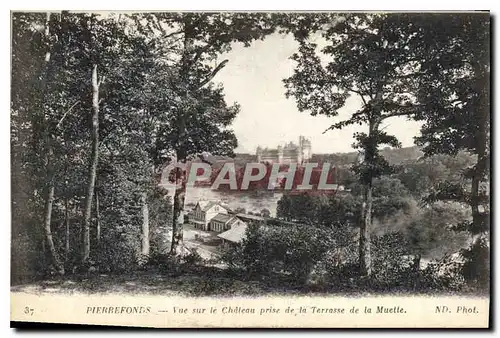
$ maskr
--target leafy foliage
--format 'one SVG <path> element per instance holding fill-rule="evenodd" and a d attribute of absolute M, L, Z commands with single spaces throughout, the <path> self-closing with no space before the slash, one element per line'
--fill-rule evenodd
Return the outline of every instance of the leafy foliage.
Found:
<path fill-rule="evenodd" d="M 105 14 L 69 13 L 64 11 L 59 14 L 33 13 L 14 13 L 13 19 L 12 133 L 13 195 L 13 227 L 15 236 L 27 234 L 36 244 L 34 261 L 45 261 L 45 235 L 40 226 L 44 212 L 54 239 L 53 255 L 62 255 L 71 272 L 81 250 L 81 212 L 87 191 L 90 133 L 92 126 L 88 113 L 96 103 L 100 110 L 98 128 L 100 132 L 96 187 L 94 196 L 91 220 L 91 265 L 110 270 L 122 271 L 140 260 L 141 227 L 146 221 L 141 213 L 141 195 L 147 193 L 146 206 L 149 212 L 149 223 L 153 254 L 165 251 L 167 229 L 172 225 L 171 203 L 156 187 L 156 171 L 178 147 L 181 138 L 191 154 L 207 151 L 229 155 L 237 144 L 234 134 L 227 128 L 238 112 L 238 105 L 226 105 L 222 86 L 210 83 L 215 73 L 210 64 L 220 52 L 229 50 L 231 42 L 238 41 L 247 44 L 271 31 L 264 15 L 171 13 Z M 98 71 L 99 102 L 92 102 L 91 72 L 94 66 Z M 184 124 L 188 134 L 174 125 L 178 123 L 179 111 L 187 112 Z M 191 39 L 199 43 L 184 47 L 178 36 L 187 33 Z M 51 198 L 46 191 L 55 190 L 52 209 L 44 207 Z M 186 86 L 197 87 L 188 97 L 184 97 Z M 216 33 L 212 36 L 207 35 L 208 31 Z M 55 263 L 49 259 L 45 264 Z"/>
<path fill-rule="evenodd" d="M 440 185 L 431 193 L 430 200 L 454 200 L 469 204 L 472 212 L 472 221 L 456 224 L 456 230 L 470 232 L 474 239 L 469 249 L 461 253 L 466 260 L 464 274 L 468 282 L 485 285 L 485 271 L 472 269 L 466 267 L 477 266 L 485 267 L 489 265 L 487 252 L 489 225 L 489 186 L 490 138 L 490 67 L 489 63 L 490 51 L 489 41 L 490 27 L 489 14 L 479 15 L 447 15 L 446 30 L 442 31 L 443 21 L 435 15 L 420 19 L 424 28 L 415 33 L 421 37 L 421 42 L 414 46 L 417 55 L 431 55 L 431 60 L 420 68 L 420 86 L 415 95 L 420 105 L 424 107 L 414 118 L 425 122 L 422 128 L 421 135 L 417 140 L 424 148 L 426 155 L 441 154 L 456 156 L 464 151 L 474 155 L 476 159 L 463 173 L 463 180 L 456 182 L 448 182 Z M 453 40 L 448 37 L 449 31 L 453 36 Z"/>
<path fill-rule="evenodd" d="M 240 245 L 227 251 L 222 258 L 234 267 L 243 269 L 248 276 L 268 275 L 274 273 L 283 273 L 289 275 L 300 284 L 304 284 L 308 279 L 313 268 L 324 256 L 329 249 L 334 245 L 335 239 L 330 231 L 321 228 L 305 226 L 269 227 L 254 225 L 248 227 L 245 238 Z"/>

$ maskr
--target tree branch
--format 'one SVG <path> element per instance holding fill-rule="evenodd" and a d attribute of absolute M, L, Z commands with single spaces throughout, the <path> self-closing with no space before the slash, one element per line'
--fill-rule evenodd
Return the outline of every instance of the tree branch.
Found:
<path fill-rule="evenodd" d="M 421 108 L 426 106 L 424 105 L 415 105 L 407 106 L 397 105 L 393 103 L 396 107 L 403 109 L 406 109 L 403 111 L 399 111 L 388 114 L 382 116 L 382 119 L 385 119 L 390 117 L 403 116 L 407 116 L 412 114 L 412 109 Z"/>
<path fill-rule="evenodd" d="M 351 89 L 348 90 L 360 96 L 365 106 L 367 103 L 362 93 L 360 92 L 362 91 Z"/>
<path fill-rule="evenodd" d="M 162 38 L 168 38 L 178 34 L 184 33 L 184 30 L 181 30 L 170 33 L 167 34 L 166 31 L 162 28 L 163 33 Z"/>
<path fill-rule="evenodd" d="M 229 60 L 225 59 L 227 60 L 222 61 L 212 72 L 209 76 L 199 83 L 195 89 L 194 88 L 195 91 L 200 89 L 213 79 L 218 72 L 223 69 Z"/>
<path fill-rule="evenodd" d="M 58 123 L 56 127 L 56 129 L 59 129 L 62 123 L 65 118 L 71 111 L 80 101 L 79 100 L 75 102 L 66 112 L 62 117 Z"/>
<path fill-rule="evenodd" d="M 208 49 L 213 45 L 210 43 L 208 43 L 204 46 L 199 48 L 197 52 L 196 52 L 194 57 L 191 61 L 190 64 L 193 65 L 196 63 L 204 52 L 208 51 Z"/>
<path fill-rule="evenodd" d="M 101 77 L 101 78 L 98 82 L 97 86 L 100 87 L 101 84 L 105 81 L 106 77 L 105 76 Z"/>
<path fill-rule="evenodd" d="M 402 116 L 406 116 L 412 114 L 409 112 L 394 112 L 396 113 L 387 114 L 383 116 L 382 115 L 382 119 L 386 119 L 392 117 Z"/>

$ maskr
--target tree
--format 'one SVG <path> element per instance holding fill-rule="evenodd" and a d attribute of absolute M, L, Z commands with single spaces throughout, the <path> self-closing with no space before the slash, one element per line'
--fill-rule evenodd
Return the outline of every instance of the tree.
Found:
<path fill-rule="evenodd" d="M 411 47 L 417 53 L 431 55 L 431 60 L 420 69 L 420 85 L 416 96 L 420 105 L 424 107 L 415 118 L 424 122 L 418 142 L 422 145 L 426 155 L 443 154 L 455 156 L 463 150 L 475 155 L 475 162 L 465 173 L 462 182 L 448 182 L 435 189 L 428 200 L 452 200 L 468 204 L 472 212 L 472 221 L 459 223 L 456 229 L 468 231 L 475 238 L 469 252 L 464 252 L 464 256 L 471 258 L 465 266 L 467 277 L 485 286 L 488 282 L 488 243 L 487 235 L 489 231 L 489 191 L 488 187 L 490 154 L 490 68 L 489 64 L 490 52 L 490 21 L 488 13 L 468 13 L 456 15 L 434 15 L 418 18 L 419 26 L 425 29 L 407 28 L 421 40 Z M 478 250 L 483 252 L 470 254 L 470 250 Z"/>
<path fill-rule="evenodd" d="M 440 202 L 432 205 L 431 207 L 420 210 L 409 222 L 407 227 L 404 231 L 419 264 L 421 256 L 434 257 L 441 257 L 447 254 L 452 254 L 465 244 L 467 239 L 463 232 L 456 234 L 453 233 L 453 226 L 458 223 L 465 221 L 470 217 L 470 212 L 458 203 L 451 202 Z"/>
<path fill-rule="evenodd" d="M 56 127 L 57 115 L 52 108 L 56 100 L 53 91 L 53 81 L 55 77 L 53 52 L 55 48 L 54 43 L 57 39 L 52 29 L 54 21 L 50 13 L 38 14 L 19 14 L 13 17 L 13 35 L 16 41 L 13 45 L 12 107 L 13 117 L 12 132 L 13 150 L 18 152 L 13 157 L 14 171 L 21 169 L 20 176 L 33 174 L 42 180 L 29 180 L 30 183 L 39 187 L 43 196 L 43 213 L 42 226 L 44 237 L 42 244 L 42 250 L 47 249 L 50 264 L 58 274 L 64 274 L 64 267 L 57 251 L 51 226 L 53 211 L 55 188 L 55 174 L 56 166 L 54 152 L 57 132 Z M 36 154 L 44 160 L 31 166 L 28 162 L 30 157 Z M 23 96 L 24 89 L 30 90 L 33 95 L 27 97 Z M 33 194 L 30 198 L 37 200 L 37 194 Z M 25 204 L 20 203 L 21 210 Z"/>
<path fill-rule="evenodd" d="M 310 194 L 306 192 L 299 194 L 294 193 L 290 194 L 284 194 L 278 202 L 277 211 L 277 217 L 287 221 L 299 222 L 304 224 L 332 228 L 348 229 L 357 225 L 360 215 L 360 207 L 363 201 L 363 197 L 362 193 L 363 187 L 359 183 L 352 186 L 352 190 L 350 194 L 323 195 Z M 397 178 L 382 177 L 373 180 L 373 218 L 377 220 L 377 223 L 381 223 L 401 212 L 405 212 L 411 208 L 414 201 L 409 192 Z"/>
<path fill-rule="evenodd" d="M 265 208 L 263 209 L 262 209 L 260 213 L 262 217 L 268 218 L 271 217 L 271 213 L 270 213 L 269 209 Z"/>
<path fill-rule="evenodd" d="M 13 205 L 16 215 L 12 222 L 16 235 L 27 233 L 39 247 L 34 252 L 47 252 L 48 264 L 61 273 L 63 267 L 57 251 L 65 252 L 65 264 L 69 267 L 78 261 L 73 253 L 79 252 L 78 265 L 91 259 L 108 269 L 121 261 L 104 261 L 102 256 L 119 257 L 126 264 L 133 263 L 138 254 L 139 222 L 143 225 L 143 235 L 147 232 L 148 219 L 152 224 L 151 236 L 143 236 L 146 248 L 149 237 L 156 237 L 159 219 L 166 226 L 170 222 L 159 215 L 170 215 L 156 207 L 146 212 L 150 204 L 155 205 L 159 199 L 167 206 L 169 202 L 155 192 L 152 167 L 156 162 L 156 133 L 170 123 L 170 116 L 162 111 L 151 109 L 152 89 L 161 97 L 168 89 L 154 87 L 160 73 L 164 82 L 171 81 L 162 58 L 174 54 L 165 52 L 171 45 L 172 38 L 157 36 L 146 27 L 155 20 L 145 14 L 137 14 L 138 24 L 128 15 L 102 15 L 61 12 L 48 15 L 37 13 L 16 13 L 13 17 L 13 40 L 12 135 L 14 182 L 27 182 L 13 193 Z M 39 224 L 30 230 L 22 224 Z M 46 39 L 48 23 L 50 38 Z M 43 261 L 38 257 L 34 257 L 35 262 Z"/>
<path fill-rule="evenodd" d="M 463 181 L 463 171 L 475 162 L 472 156 L 464 151 L 462 151 L 455 156 L 440 154 L 429 156 L 423 156 L 417 160 L 407 160 L 402 163 L 399 170 L 397 170 L 396 177 L 400 179 L 403 184 L 411 191 L 414 196 L 420 199 L 425 197 L 439 185 L 445 181 L 449 181 L 457 183 Z"/>
<path fill-rule="evenodd" d="M 242 207 L 238 207 L 235 209 L 234 210 L 235 213 L 240 213 L 244 214 L 246 213 L 246 209 Z"/>
<path fill-rule="evenodd" d="M 103 146 L 106 158 L 112 162 L 122 153 L 128 153 L 138 176 L 133 182 L 147 190 L 152 177 L 152 169 L 158 162 L 156 158 L 158 150 L 155 144 L 158 131 L 169 125 L 167 114 L 159 109 L 151 109 L 150 94 L 153 86 L 157 85 L 161 75 L 163 83 L 170 83 L 173 75 L 165 65 L 162 58 L 169 57 L 174 53 L 165 51 L 172 47 L 173 38 L 155 35 L 148 26 L 157 23 L 156 18 L 147 14 L 125 15 L 67 14 L 61 17 L 65 19 L 61 31 L 68 36 L 65 46 L 72 54 L 72 70 L 85 79 L 85 74 L 91 74 L 90 87 L 74 88 L 74 91 L 84 97 L 89 95 L 84 91 L 92 89 L 92 102 L 85 102 L 85 106 L 89 103 L 92 113 L 91 124 L 91 150 L 84 210 L 82 261 L 86 262 L 90 256 L 92 209 L 100 164 L 101 152 Z M 145 203 L 143 213 L 143 232 L 148 233 L 147 225 L 149 214 Z M 134 142 L 136 146 L 135 150 L 128 149 L 118 150 L 121 142 Z M 157 89 L 157 95 L 162 96 L 169 92 L 169 87 Z M 145 240 L 143 244 L 147 247 L 147 236 L 143 236 Z M 146 190 L 138 194 L 147 194 Z"/>
<path fill-rule="evenodd" d="M 327 20 L 322 16 L 319 23 L 310 18 L 313 23 L 299 20 L 295 35 L 300 45 L 298 53 L 293 54 L 292 58 L 297 64 L 294 74 L 289 78 L 284 80 L 287 91 L 285 95 L 295 97 L 299 111 L 310 111 L 311 115 L 321 115 L 335 117 L 351 95 L 356 95 L 360 101 L 361 107 L 347 120 L 336 123 L 326 130 L 340 129 L 353 124 L 367 125 L 368 133 L 355 133 L 355 147 L 361 149 L 362 156 L 355 169 L 363 186 L 363 202 L 361 211 L 359 248 L 360 262 L 360 273 L 367 276 L 371 275 L 370 238 L 373 197 L 373 180 L 377 177 L 392 172 L 392 168 L 380 153 L 378 147 L 383 144 L 400 147 L 398 140 L 384 131 L 381 125 L 386 120 L 393 117 L 407 116 L 415 113 L 415 103 L 411 95 L 416 85 L 414 71 L 421 60 L 415 58 L 411 50 L 404 47 L 416 38 L 402 29 L 398 15 L 374 14 L 347 14 L 342 16 L 332 16 Z M 317 44 L 308 40 L 308 33 L 322 30 L 321 36 L 326 42 L 326 46 L 320 49 Z"/>

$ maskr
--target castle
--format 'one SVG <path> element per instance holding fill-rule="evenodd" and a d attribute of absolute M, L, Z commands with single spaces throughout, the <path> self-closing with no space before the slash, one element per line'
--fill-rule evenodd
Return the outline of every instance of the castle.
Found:
<path fill-rule="evenodd" d="M 295 163 L 300 163 L 308 162 L 311 158 L 312 154 L 311 147 L 311 141 L 300 135 L 299 140 L 299 144 L 297 145 L 292 142 L 287 143 L 283 146 L 279 146 L 275 149 L 261 148 L 259 145 L 256 150 L 257 162 L 264 162 L 284 164 Z"/>

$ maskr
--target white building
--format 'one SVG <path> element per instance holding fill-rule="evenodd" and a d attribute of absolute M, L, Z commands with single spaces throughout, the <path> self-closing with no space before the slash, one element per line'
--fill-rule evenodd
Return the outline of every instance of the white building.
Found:
<path fill-rule="evenodd" d="M 209 230 L 209 223 L 216 215 L 220 214 L 227 215 L 229 211 L 219 203 L 212 201 L 199 201 L 194 208 L 188 215 L 188 222 L 197 228 L 207 231 Z"/>
<path fill-rule="evenodd" d="M 208 229 L 211 231 L 219 232 L 223 232 L 228 230 L 236 226 L 240 225 L 244 225 L 245 223 L 237 217 L 233 215 L 224 214 L 220 213 L 221 214 L 218 214 L 210 220 Z"/>
<path fill-rule="evenodd" d="M 244 222 L 243 224 L 239 224 L 235 225 L 230 229 L 218 235 L 216 236 L 220 238 L 221 238 L 223 247 L 224 246 L 231 246 L 238 245 L 246 236 L 247 225 Z"/>

